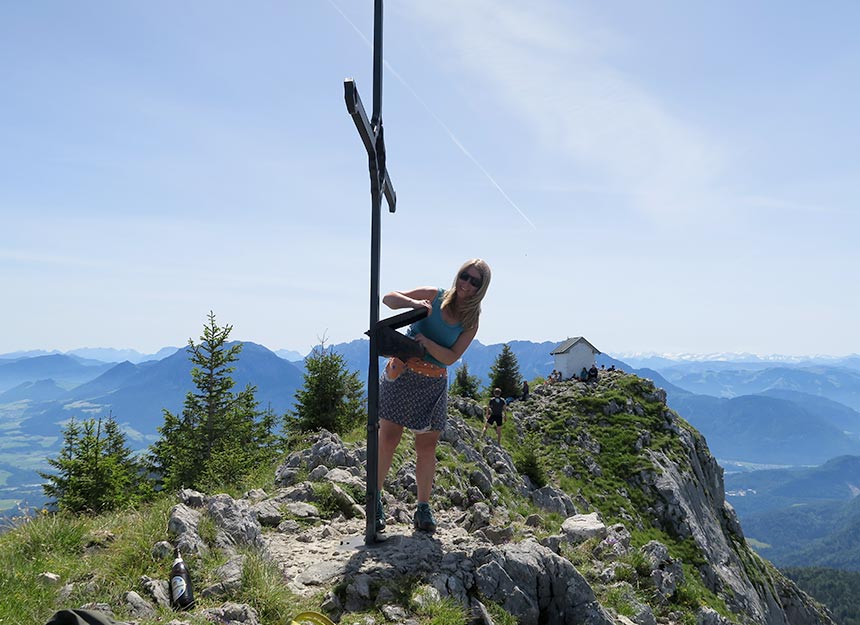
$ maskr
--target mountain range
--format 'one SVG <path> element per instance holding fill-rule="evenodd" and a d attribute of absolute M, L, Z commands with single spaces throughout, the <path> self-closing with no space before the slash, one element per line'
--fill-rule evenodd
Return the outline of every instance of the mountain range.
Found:
<path fill-rule="evenodd" d="M 775 355 L 759 356 L 753 353 L 724 353 L 700 354 L 656 354 L 624 353 L 616 356 L 636 368 L 649 368 L 664 371 L 677 370 L 686 372 L 728 369 L 760 369 L 776 367 L 806 367 L 823 365 L 860 370 L 860 355 L 856 354 L 844 356 L 817 355 L 813 356 L 801 355 Z"/>
<path fill-rule="evenodd" d="M 817 464 L 839 455 L 860 453 L 860 414 L 851 404 L 860 396 L 860 370 L 820 365 L 747 369 L 748 362 L 735 363 L 741 369 L 726 369 L 727 361 L 672 361 L 662 358 L 661 370 L 635 369 L 627 363 L 601 353 L 597 364 L 621 368 L 651 379 L 666 390 L 670 406 L 704 433 L 713 452 L 719 459 L 757 464 Z M 162 409 L 180 411 L 185 394 L 191 389 L 190 367 L 185 350 L 163 348 L 166 358 L 112 363 L 83 357 L 80 353 L 118 355 L 127 350 L 89 349 L 73 354 L 42 354 L 26 357 L 11 353 L 0 357 L 0 422 L 6 430 L 13 421 L 22 436 L 57 436 L 59 425 L 71 416 L 86 417 L 111 414 L 127 429 L 132 445 L 147 446 L 161 421 Z M 295 391 L 302 385 L 302 361 L 290 362 L 299 353 L 281 350 L 286 359 L 258 344 L 246 343 L 235 374 L 237 386 L 256 383 L 261 404 L 281 413 L 291 408 Z M 525 380 L 546 376 L 554 366 L 550 353 L 558 342 L 510 341 Z M 492 365 L 503 345 L 485 345 L 475 340 L 463 358 L 471 374 L 486 384 Z M 366 338 L 331 346 L 343 356 L 347 367 L 366 381 L 369 345 Z M 0 445 L 0 460 L 9 447 Z"/>
<path fill-rule="evenodd" d="M 693 393 L 729 398 L 760 393 L 773 389 L 787 390 L 825 397 L 860 411 L 860 370 L 843 367 L 817 365 L 806 367 L 770 367 L 758 370 L 750 369 L 733 369 L 694 371 L 672 368 L 659 371 L 664 378 L 673 384 Z"/>
<path fill-rule="evenodd" d="M 121 426 L 132 450 L 143 450 L 158 438 L 157 429 L 163 422 L 163 411 L 181 412 L 185 396 L 193 387 L 190 372 L 192 366 L 185 350 L 171 349 L 169 355 L 159 360 L 146 360 L 136 364 L 131 362 L 106 363 L 66 354 L 37 355 L 29 358 L 20 357 L 0 359 L 0 412 L 0 500 L 3 509 L 14 509 L 15 501 L 26 500 L 34 506 L 44 501 L 36 471 L 47 469 L 46 457 L 55 457 L 59 449 L 63 424 L 73 417 L 80 420 L 112 415 Z M 295 391 L 302 385 L 303 375 L 299 368 L 260 345 L 245 342 L 233 376 L 236 391 L 250 384 L 256 385 L 259 407 L 281 414 L 292 408 Z"/>
<path fill-rule="evenodd" d="M 180 411 L 186 394 L 193 389 L 190 373 L 191 365 L 185 350 L 180 350 L 163 359 L 135 364 L 127 361 L 116 364 L 88 364 L 73 356 L 52 355 L 17 361 L 4 366 L 11 368 L 11 373 L 0 368 L 0 380 L 6 386 L 23 375 L 23 370 L 36 377 L 36 381 L 24 381 L 0 394 L 0 405 L 18 404 L 20 433 L 36 436 L 55 436 L 58 432 L 58 425 L 73 416 L 83 419 L 111 414 L 131 435 L 131 442 L 142 442 L 155 432 L 162 419 L 163 410 Z M 269 408 L 282 414 L 292 406 L 293 396 L 303 379 L 299 369 L 264 347 L 253 343 L 244 343 L 240 358 L 233 376 L 237 390 L 249 384 L 257 385 L 257 398 L 263 409 Z M 64 388 L 72 380 L 82 380 L 80 384 L 69 389 Z"/>
<path fill-rule="evenodd" d="M 659 370 L 632 367 L 627 363 L 602 353 L 597 359 L 598 365 L 613 366 L 652 380 L 667 391 L 668 404 L 704 434 L 710 449 L 725 467 L 735 470 L 752 465 L 816 465 L 841 455 L 860 455 L 860 413 L 848 403 L 860 396 L 860 372 L 850 367 L 859 357 L 844 358 L 838 366 L 809 361 L 759 368 L 750 367 L 748 362 L 650 360 Z M 0 468 L 11 474 L 6 483 L 21 477 L 11 470 L 44 468 L 46 456 L 56 455 L 62 426 L 71 416 L 81 419 L 110 414 L 122 425 L 134 450 L 146 448 L 155 438 L 165 410 L 179 412 L 186 393 L 192 389 L 188 356 L 184 349 L 164 348 L 165 358 L 110 363 L 87 357 L 98 354 L 118 358 L 125 350 L 91 349 L 72 353 L 0 354 Z M 251 383 L 257 385 L 260 405 L 281 414 L 291 409 L 295 393 L 302 384 L 303 368 L 298 352 L 283 350 L 279 354 L 255 343 L 245 343 L 234 375 L 237 389 Z M 555 367 L 550 353 L 557 342 L 510 341 L 524 379 L 545 377 Z M 475 340 L 463 358 L 471 373 L 486 385 L 491 367 L 504 345 L 485 345 Z M 369 345 L 366 338 L 332 346 L 343 357 L 348 368 L 366 380 Z"/>

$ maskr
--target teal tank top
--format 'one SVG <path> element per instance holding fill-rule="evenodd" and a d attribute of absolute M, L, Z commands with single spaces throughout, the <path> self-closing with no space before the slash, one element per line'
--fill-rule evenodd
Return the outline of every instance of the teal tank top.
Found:
<path fill-rule="evenodd" d="M 427 317 L 411 325 L 406 335 L 412 337 L 420 333 L 442 346 L 449 348 L 454 344 L 463 331 L 462 323 L 450 324 L 442 319 L 441 305 L 445 290 L 439 287 L 437 294 L 432 303 L 432 313 Z M 426 352 L 423 358 L 426 361 L 438 366 L 447 367 Z"/>

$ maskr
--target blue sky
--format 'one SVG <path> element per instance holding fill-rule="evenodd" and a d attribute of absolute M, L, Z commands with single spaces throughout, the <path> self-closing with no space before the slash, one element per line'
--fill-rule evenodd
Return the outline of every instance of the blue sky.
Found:
<path fill-rule="evenodd" d="M 398 213 L 382 215 L 382 291 L 429 285 L 448 286 L 463 259 L 482 256 L 495 271 L 477 339 L 485 343 L 585 336 L 605 353 L 746 351 L 762 354 L 847 354 L 860 351 L 858 215 L 860 155 L 858 3 L 742 2 L 589 2 L 481 0 L 389 1 L 385 2 L 385 76 L 383 112 L 391 175 L 399 197 Z M 365 153 L 343 103 L 342 80 L 354 76 L 367 109 L 371 108 L 372 1 L 340 0 L 267 2 L 152 2 L 3 3 L 0 11 L 0 218 L 1 351 L 108 346 L 150 352 L 198 336 L 209 310 L 234 327 L 234 338 L 305 352 L 323 336 L 335 343 L 359 338 L 368 325 L 370 201 Z"/>

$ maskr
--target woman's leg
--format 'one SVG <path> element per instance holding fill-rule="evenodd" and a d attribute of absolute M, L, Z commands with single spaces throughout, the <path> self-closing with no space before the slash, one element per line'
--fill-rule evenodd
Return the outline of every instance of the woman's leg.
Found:
<path fill-rule="evenodd" d="M 428 502 L 432 488 L 435 472 L 436 458 L 435 451 L 441 432 L 439 431 L 429 431 L 431 432 L 418 433 L 415 435 L 416 457 L 416 466 L 417 498 L 419 503 L 424 502 Z"/>
<path fill-rule="evenodd" d="M 403 427 L 385 419 L 379 419 L 378 442 L 378 490 L 381 492 L 393 459 L 393 455 L 398 445 L 402 435 Z"/>

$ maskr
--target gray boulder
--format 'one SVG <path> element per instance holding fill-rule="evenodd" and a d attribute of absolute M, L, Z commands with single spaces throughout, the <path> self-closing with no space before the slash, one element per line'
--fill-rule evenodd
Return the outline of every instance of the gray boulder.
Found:
<path fill-rule="evenodd" d="M 261 545 L 261 526 L 253 514 L 248 503 L 243 500 L 235 500 L 227 494 L 218 494 L 210 498 L 207 509 L 219 530 L 216 540 L 216 545 L 221 548 L 243 545 Z"/>
<path fill-rule="evenodd" d="M 473 505 L 469 510 L 466 525 L 467 529 L 472 532 L 489 526 L 492 515 L 490 508 L 486 503 L 480 502 Z"/>
<path fill-rule="evenodd" d="M 616 524 L 609 527 L 605 536 L 594 550 L 594 555 L 601 560 L 608 561 L 623 557 L 630 553 L 630 549 L 631 534 L 623 524 Z"/>
<path fill-rule="evenodd" d="M 213 608 L 202 610 L 203 617 L 215 623 L 222 623 L 226 625 L 260 625 L 258 614 L 254 608 L 246 604 L 240 604 L 231 602 L 227 602 L 218 608 Z"/>
<path fill-rule="evenodd" d="M 181 503 L 192 508 L 201 508 L 205 506 L 207 497 L 204 493 L 191 489 L 181 489 L 177 496 Z"/>
<path fill-rule="evenodd" d="M 206 597 L 217 596 L 227 596 L 241 589 L 242 581 L 243 567 L 245 560 L 245 556 L 239 555 L 233 557 L 214 571 L 214 576 L 219 580 L 217 583 L 205 588 L 201 591 L 201 596 Z"/>
<path fill-rule="evenodd" d="M 170 600 L 169 583 L 164 580 L 156 580 L 143 575 L 140 580 L 140 584 L 145 593 L 160 607 L 169 609 L 171 607 Z"/>
<path fill-rule="evenodd" d="M 174 535 L 180 535 L 187 532 L 197 533 L 200 517 L 200 513 L 184 504 L 180 503 L 172 507 L 169 513 L 168 526 L 168 531 Z"/>
<path fill-rule="evenodd" d="M 478 549 L 473 556 L 476 564 L 475 584 L 482 596 L 497 603 L 516 618 L 521 625 L 535 625 L 546 622 L 561 625 L 612 625 L 612 620 L 599 604 L 589 584 L 570 562 L 532 540 L 528 540 L 521 543 L 505 545 L 484 551 Z"/>
<path fill-rule="evenodd" d="M 695 613 L 696 625 L 729 625 L 731 622 L 713 609 L 709 607 L 702 607 Z"/>
<path fill-rule="evenodd" d="M 159 541 L 152 547 L 151 552 L 153 559 L 158 560 L 169 558 L 173 553 L 174 547 L 169 541 Z"/>
<path fill-rule="evenodd" d="M 174 546 L 179 549 L 181 553 L 201 555 L 207 553 L 208 548 L 198 533 L 198 527 L 200 519 L 200 512 L 180 502 L 171 508 L 168 521 L 168 532 L 175 536 Z"/>
<path fill-rule="evenodd" d="M 550 485 L 547 485 L 536 490 L 531 493 L 531 498 L 534 503 L 541 508 L 549 512 L 554 512 L 566 516 L 574 515 L 578 512 L 571 498 L 564 492 Z"/>
<path fill-rule="evenodd" d="M 338 485 L 351 487 L 361 492 L 364 492 L 366 488 L 366 480 L 357 476 L 342 468 L 334 468 L 326 472 L 323 479 Z"/>
<path fill-rule="evenodd" d="M 129 607 L 129 611 L 133 617 L 143 619 L 155 618 L 156 614 L 155 608 L 135 591 L 129 591 L 124 594 L 123 598 L 125 602 Z"/>
<path fill-rule="evenodd" d="M 285 487 L 294 484 L 302 467 L 311 473 L 320 466 L 330 469 L 339 468 L 351 471 L 355 470 L 354 476 L 362 473 L 367 451 L 362 447 L 350 448 L 345 445 L 338 435 L 325 430 L 321 430 L 309 448 L 291 453 L 283 463 L 277 468 L 275 476 L 275 484 L 279 487 Z M 318 479 L 322 479 L 326 473 L 319 469 Z"/>
<path fill-rule="evenodd" d="M 317 519 L 320 517 L 320 513 L 317 507 L 312 504 L 299 501 L 291 501 L 285 504 L 286 511 L 292 516 L 303 519 Z"/>
<path fill-rule="evenodd" d="M 244 494 L 242 498 L 249 501 L 251 503 L 257 503 L 264 500 L 268 498 L 268 495 L 265 490 L 259 488 L 255 488 L 250 490 Z"/>
<path fill-rule="evenodd" d="M 280 524 L 283 519 L 283 515 L 278 504 L 275 501 L 267 499 L 251 506 L 251 512 L 260 524 L 261 526 L 276 527 Z"/>
<path fill-rule="evenodd" d="M 657 541 L 651 541 L 642 547 L 641 551 L 649 563 L 651 570 L 650 578 L 655 588 L 657 596 L 661 603 L 668 603 L 684 580 L 684 574 L 680 563 L 673 559 L 669 554 L 667 547 Z"/>
<path fill-rule="evenodd" d="M 580 543 L 591 538 L 596 537 L 603 539 L 607 534 L 607 530 L 606 526 L 600 519 L 598 513 L 594 512 L 592 513 L 575 515 L 566 519 L 563 523 L 561 528 L 562 532 L 571 543 Z"/>

